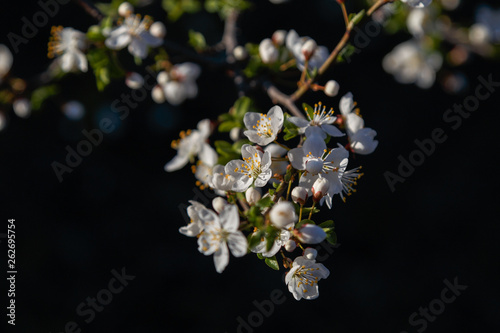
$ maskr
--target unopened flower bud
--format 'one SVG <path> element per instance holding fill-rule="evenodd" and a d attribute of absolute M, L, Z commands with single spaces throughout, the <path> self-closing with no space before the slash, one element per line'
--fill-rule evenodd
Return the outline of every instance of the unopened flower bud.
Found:
<path fill-rule="evenodd" d="M 310 260 L 312 260 L 316 259 L 317 254 L 317 250 L 313 248 L 309 247 L 305 249 L 303 253 L 303 256 Z"/>
<path fill-rule="evenodd" d="M 157 78 L 157 82 L 162 85 L 168 83 L 166 82 L 170 81 L 170 76 L 167 72 L 163 71 L 162 71 L 158 73 Z"/>
<path fill-rule="evenodd" d="M 259 54 L 261 58 L 263 63 L 273 63 L 278 59 L 279 53 L 278 51 L 272 42 L 270 38 L 265 38 L 259 45 Z"/>
<path fill-rule="evenodd" d="M 249 187 L 245 193 L 245 197 L 249 205 L 255 205 L 261 198 L 261 194 L 259 190 L 255 188 L 251 187 Z"/>
<path fill-rule="evenodd" d="M 126 17 L 130 15 L 134 12 L 134 9 L 132 5 L 128 2 L 122 2 L 118 8 L 118 14 L 123 17 Z"/>
<path fill-rule="evenodd" d="M 312 224 L 306 224 L 298 230 L 294 230 L 295 235 L 302 243 L 311 244 L 317 244 L 323 241 L 327 236 L 324 230 L 320 227 L 316 225 Z"/>
<path fill-rule="evenodd" d="M 272 40 L 274 44 L 279 46 L 284 45 L 286 38 L 287 32 L 284 30 L 278 30 L 274 32 L 272 36 Z"/>
<path fill-rule="evenodd" d="M 19 117 L 22 118 L 28 118 L 31 114 L 31 104 L 29 100 L 25 98 L 19 98 L 14 101 L 12 106 L 13 106 L 14 113 Z"/>
<path fill-rule="evenodd" d="M 237 141 L 241 138 L 241 128 L 237 127 L 235 127 L 230 130 L 229 135 L 230 139 L 236 142 Z"/>
<path fill-rule="evenodd" d="M 308 198 L 308 192 L 306 188 L 299 186 L 298 186 L 294 188 L 291 193 L 292 200 L 296 203 L 301 204 L 299 205 L 304 205 Z"/>
<path fill-rule="evenodd" d="M 244 60 L 248 55 L 246 48 L 240 45 L 239 45 L 234 48 L 233 53 L 234 57 L 239 61 Z"/>
<path fill-rule="evenodd" d="M 297 220 L 297 216 L 295 210 L 295 208 L 291 202 L 287 201 L 282 201 L 284 202 L 279 202 L 274 205 L 271 210 L 269 216 L 272 224 L 278 228 L 282 229 L 285 228 Z"/>
<path fill-rule="evenodd" d="M 313 199 L 315 202 L 319 202 L 323 196 L 325 196 L 328 190 L 330 185 L 328 179 L 321 177 L 319 177 L 314 183 L 312 187 Z"/>
<path fill-rule="evenodd" d="M 327 96 L 332 97 L 333 97 L 337 95 L 339 91 L 339 85 L 337 81 L 333 80 L 329 80 L 325 85 L 324 90 L 324 92 Z"/>
<path fill-rule="evenodd" d="M 138 89 L 139 89 L 143 86 L 144 82 L 144 78 L 139 73 L 135 72 L 128 72 L 126 76 L 125 82 L 128 87 L 135 90 Z"/>
<path fill-rule="evenodd" d="M 222 211 L 227 204 L 228 206 L 228 202 L 223 198 L 221 197 L 217 197 L 213 199 L 212 204 L 213 207 L 216 212 L 218 213 L 222 212 Z"/>
<path fill-rule="evenodd" d="M 285 244 L 284 246 L 286 251 L 291 252 L 293 252 L 295 250 L 296 246 L 296 242 L 293 240 L 288 240 Z"/>
<path fill-rule="evenodd" d="M 165 25 L 162 22 L 158 21 L 154 21 L 156 22 L 152 23 L 149 30 L 151 35 L 152 35 L 155 37 L 162 39 L 165 37 L 166 33 L 166 29 Z"/>
<path fill-rule="evenodd" d="M 310 59 L 314 53 L 317 47 L 317 43 L 312 39 L 309 39 L 302 45 L 301 52 L 304 56 L 306 59 Z"/>
<path fill-rule="evenodd" d="M 159 104 L 165 102 L 165 97 L 164 92 L 161 86 L 160 85 L 156 85 L 152 90 L 151 94 L 153 101 L 154 101 Z"/>

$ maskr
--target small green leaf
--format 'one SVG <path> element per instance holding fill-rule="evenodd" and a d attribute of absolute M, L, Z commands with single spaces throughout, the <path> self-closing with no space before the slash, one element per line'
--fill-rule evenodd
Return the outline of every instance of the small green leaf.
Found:
<path fill-rule="evenodd" d="M 305 103 L 303 103 L 302 106 L 304 110 L 309 116 L 310 119 L 313 119 L 314 117 L 314 108 L 309 105 Z"/>
<path fill-rule="evenodd" d="M 188 42 L 195 50 L 199 52 L 204 50 L 207 46 L 205 38 L 202 33 L 194 31 L 195 30 L 190 29 L 188 33 L 188 38 L 189 38 Z"/>
<path fill-rule="evenodd" d="M 263 235 L 264 237 L 264 231 L 260 230 L 256 231 L 258 232 L 253 233 L 248 236 L 248 247 L 250 250 L 256 247 L 262 240 Z"/>
<path fill-rule="evenodd" d="M 315 224 L 315 222 L 311 220 L 307 219 L 304 219 L 302 220 L 295 225 L 295 229 L 299 229 L 301 227 L 305 224 Z"/>
<path fill-rule="evenodd" d="M 31 104 L 31 108 L 34 110 L 39 110 L 41 107 L 44 101 L 48 99 L 50 97 L 59 93 L 59 89 L 58 86 L 54 85 L 49 85 L 47 86 L 42 86 L 36 89 L 32 92 L 30 100 Z"/>
<path fill-rule="evenodd" d="M 257 253 L 257 257 L 260 259 L 264 259 L 263 255 L 261 253 Z"/>
<path fill-rule="evenodd" d="M 352 17 L 352 19 L 350 19 L 350 23 L 351 21 L 353 25 L 357 25 L 363 18 L 365 14 L 365 10 L 363 8 L 362 10 Z"/>
<path fill-rule="evenodd" d="M 218 128 L 219 132 L 230 132 L 232 128 L 236 127 L 240 127 L 240 126 L 239 122 L 233 121 L 225 121 L 221 123 L 220 124 Z"/>
<path fill-rule="evenodd" d="M 276 258 L 276 256 L 272 256 L 274 257 L 266 258 L 265 259 L 265 263 L 270 267 L 275 270 L 279 270 L 279 267 L 278 262 Z"/>
<path fill-rule="evenodd" d="M 259 200 L 256 204 L 258 207 L 263 208 L 270 207 L 273 203 L 273 201 L 271 197 L 269 196 L 267 197 L 265 197 Z"/>
<path fill-rule="evenodd" d="M 232 147 L 232 144 L 223 140 L 218 140 L 214 142 L 215 147 L 217 152 L 222 155 L 233 155 L 234 153 L 234 151 Z"/>
<path fill-rule="evenodd" d="M 326 239 L 330 244 L 335 245 L 337 244 L 337 236 L 335 232 L 331 232 L 331 233 L 327 235 Z"/>
<path fill-rule="evenodd" d="M 330 228 L 334 227 L 334 221 L 332 220 L 328 220 L 324 222 L 320 224 L 319 223 L 319 227 L 324 228 Z"/>

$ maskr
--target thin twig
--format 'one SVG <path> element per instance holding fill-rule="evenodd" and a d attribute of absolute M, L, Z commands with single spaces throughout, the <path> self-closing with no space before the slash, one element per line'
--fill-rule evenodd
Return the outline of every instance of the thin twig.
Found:
<path fill-rule="evenodd" d="M 294 103 L 290 96 L 287 95 L 282 92 L 271 83 L 268 81 L 264 81 L 262 85 L 270 98 L 274 103 L 278 103 L 282 105 L 288 109 L 293 115 L 305 119 L 305 117 L 301 111 L 297 107 Z"/>
<path fill-rule="evenodd" d="M 100 11 L 92 2 L 93 1 L 85 0 L 73 0 L 74 2 L 80 6 L 91 16 L 97 21 L 100 22 L 105 16 Z"/>

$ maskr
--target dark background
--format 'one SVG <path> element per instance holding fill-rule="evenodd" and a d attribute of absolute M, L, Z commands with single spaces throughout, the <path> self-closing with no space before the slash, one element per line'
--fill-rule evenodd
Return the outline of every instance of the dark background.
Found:
<path fill-rule="evenodd" d="M 320 101 L 338 110 L 339 97 L 352 90 L 368 127 L 376 129 L 379 146 L 373 154 L 350 159 L 349 167 L 363 165 L 365 175 L 359 182 L 358 191 L 344 204 L 338 199 L 330 212 L 323 208 L 322 217 L 335 219 L 340 246 L 323 262 L 332 275 L 320 283 L 320 299 L 295 301 L 282 280 L 283 271 L 273 271 L 253 255 L 238 259 L 232 257 L 223 275 L 215 272 L 212 258 L 198 253 L 196 240 L 179 234 L 177 229 L 185 224 L 180 208 L 194 197 L 194 178 L 188 168 L 170 174 L 163 171 L 163 165 L 175 155 L 169 144 L 182 129 L 195 128 L 198 121 L 227 111 L 238 95 L 231 81 L 217 68 L 204 68 L 199 81 L 199 97 L 176 108 L 146 100 L 123 121 L 117 120 L 118 131 L 105 136 L 101 144 L 59 183 L 50 165 L 54 161 L 64 162 L 66 145 L 73 147 L 83 138 L 81 130 L 97 128 L 99 118 L 113 115 L 108 105 L 128 89 L 119 81 L 97 95 L 92 74 L 70 75 L 64 80 L 63 95 L 46 103 L 43 109 L 28 119 L 19 119 L 9 110 L 9 125 L 0 135 L 1 232 L 7 232 L 7 218 L 16 218 L 16 260 L 18 271 L 16 286 L 16 327 L 8 327 L 9 332 L 63 332 L 67 322 L 75 321 L 84 332 L 236 332 L 239 316 L 245 320 L 256 308 L 252 301 L 268 301 L 273 290 L 281 290 L 286 298 L 254 331 L 402 332 L 415 332 L 423 326 L 410 326 L 409 316 L 440 296 L 446 279 L 468 287 L 427 327 L 426 332 L 479 332 L 499 330 L 498 253 L 497 137 L 499 92 L 486 101 L 455 131 L 442 120 L 443 112 L 473 93 L 480 75 L 500 81 L 499 63 L 474 56 L 457 69 L 469 79 L 469 87 L 457 95 L 445 93 L 438 83 L 430 90 L 399 84 L 381 68 L 381 58 L 409 36 L 403 33 L 393 36 L 379 35 L 348 65 L 340 65 L 322 79 L 335 78 L 341 85 L 340 95 L 331 99 L 318 92 L 308 94 L 301 100 L 310 104 Z M 241 42 L 258 42 L 277 29 L 295 28 L 300 35 L 309 35 L 331 50 L 343 33 L 341 11 L 334 1 L 297 1 L 279 7 L 262 0 L 240 18 Z M 62 9 L 15 57 L 12 75 L 29 79 L 44 70 L 50 61 L 44 56 L 51 25 L 71 26 L 84 31 L 94 21 L 72 2 Z M 387 170 L 397 174 L 400 155 L 407 158 L 416 147 L 413 140 L 429 138 L 433 129 L 442 127 L 448 138 L 392 193 L 383 175 Z M 135 278 L 88 324 L 75 312 L 78 305 L 107 287 L 113 272 L 123 269 Z M 167 36 L 182 41 L 189 27 L 206 32 L 209 43 L 216 43 L 224 27 L 218 17 L 202 12 L 168 25 Z M 40 9 L 33 1 L 1 6 L 2 42 L 8 45 L 7 32 L 20 33 L 23 15 L 29 18 Z M 60 103 L 72 98 L 80 100 L 88 108 L 85 118 L 78 122 L 68 121 L 59 109 Z M 454 15 L 470 25 L 475 4 L 466 0 Z M 162 20 L 164 14 L 155 4 L 140 10 Z M 263 112 L 273 105 L 264 95 L 256 100 Z M 7 284 L 2 283 L 2 306 L 5 310 Z M 182 55 L 173 54 L 174 62 L 186 61 Z M 347 4 L 351 11 L 361 8 L 359 3 Z M 0 251 L 7 253 L 4 239 Z M 5 264 L 0 275 L 5 282 Z"/>

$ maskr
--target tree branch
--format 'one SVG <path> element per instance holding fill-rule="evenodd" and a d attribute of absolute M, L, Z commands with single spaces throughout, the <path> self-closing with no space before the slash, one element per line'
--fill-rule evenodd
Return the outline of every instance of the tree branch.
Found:
<path fill-rule="evenodd" d="M 97 21 L 99 22 L 105 17 L 100 11 L 92 2 L 93 1 L 85 0 L 73 0 L 74 2 L 80 6 L 91 16 Z"/>
<path fill-rule="evenodd" d="M 282 105 L 288 109 L 293 115 L 301 118 L 305 118 L 304 114 L 298 109 L 291 97 L 283 93 L 270 82 L 265 80 L 262 85 L 270 98 L 274 103 L 278 103 Z"/>

